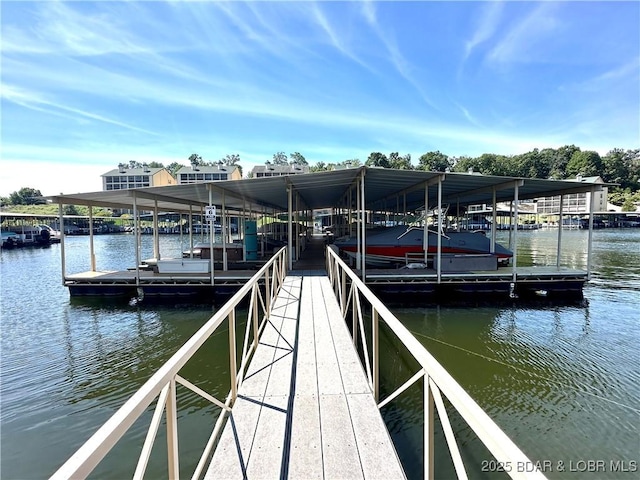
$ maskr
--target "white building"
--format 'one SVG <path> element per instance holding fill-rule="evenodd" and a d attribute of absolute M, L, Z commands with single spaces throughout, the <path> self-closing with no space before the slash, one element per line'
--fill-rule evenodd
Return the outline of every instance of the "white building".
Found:
<path fill-rule="evenodd" d="M 124 164 L 120 164 L 118 169 L 112 170 L 102 175 L 103 183 L 103 190 L 107 191 L 147 187 L 177 184 L 175 178 L 164 168 L 153 168 L 145 165 L 141 168 L 129 168 Z"/>
<path fill-rule="evenodd" d="M 588 214 L 590 210 L 591 195 L 594 195 L 593 212 L 607 212 L 608 206 L 607 202 L 608 188 L 603 186 L 599 191 L 573 194 L 566 194 L 562 196 L 563 214 Z M 536 213 L 544 215 L 556 215 L 560 213 L 560 196 L 548 197 L 539 198 L 536 204 Z M 604 180 L 598 176 L 593 177 L 578 177 L 578 179 L 585 183 L 604 184 Z"/>
<path fill-rule="evenodd" d="M 265 165 L 256 166 L 252 169 L 251 174 L 252 178 L 268 177 L 290 175 L 309 173 L 310 169 L 308 165 L 292 164 L 276 165 L 266 161 Z"/>
<path fill-rule="evenodd" d="M 232 180 L 237 180 L 241 179 L 241 173 L 239 167 L 227 165 L 220 163 L 213 166 L 193 165 L 190 167 L 183 167 L 178 170 L 176 174 L 178 184 L 191 184 L 215 181 Z"/>

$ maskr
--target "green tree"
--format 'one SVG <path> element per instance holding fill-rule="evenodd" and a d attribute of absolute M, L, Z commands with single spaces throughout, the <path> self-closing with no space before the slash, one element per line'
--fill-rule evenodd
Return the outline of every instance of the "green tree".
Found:
<path fill-rule="evenodd" d="M 64 205 L 63 210 L 64 215 L 80 215 L 80 213 L 76 205 Z"/>
<path fill-rule="evenodd" d="M 562 179 L 570 176 L 567 172 L 567 166 L 574 154 L 580 151 L 580 148 L 574 145 L 569 145 L 558 148 L 555 152 L 554 160 L 550 170 L 550 177 L 554 179 Z"/>
<path fill-rule="evenodd" d="M 391 165 L 386 155 L 379 152 L 372 152 L 369 156 L 365 163 L 366 166 L 371 166 L 387 168 L 391 168 Z"/>
<path fill-rule="evenodd" d="M 272 163 L 275 165 L 287 165 L 288 163 L 288 159 L 287 155 L 283 152 L 277 152 L 277 153 L 273 155 L 273 158 Z"/>
<path fill-rule="evenodd" d="M 303 155 L 298 152 L 294 152 L 289 155 L 292 164 L 296 164 L 301 165 L 308 166 L 308 163 L 306 159 Z"/>
<path fill-rule="evenodd" d="M 226 165 L 229 166 L 238 166 L 238 165 L 241 160 L 239 155 L 237 154 L 233 154 L 229 155 L 229 154 L 220 160 Z"/>
<path fill-rule="evenodd" d="M 242 167 L 239 163 L 241 160 L 239 155 L 237 154 L 233 154 L 229 155 L 229 154 L 223 158 L 219 160 L 218 164 L 223 164 L 229 166 L 233 166 L 237 167 L 239 171 L 241 176 L 243 175 L 243 171 Z"/>
<path fill-rule="evenodd" d="M 475 166 L 476 161 L 473 157 L 465 156 L 461 156 L 459 157 L 454 157 L 450 159 L 452 164 L 451 171 L 458 172 L 466 172 L 472 169 L 476 171 Z"/>
<path fill-rule="evenodd" d="M 516 155 L 510 158 L 510 166 L 509 170 L 512 172 L 512 176 L 516 176 L 528 178 L 538 178 L 543 179 L 548 178 L 551 166 L 550 160 L 546 155 L 541 153 L 538 149 L 536 149 L 521 155 Z"/>
<path fill-rule="evenodd" d="M 412 170 L 413 168 L 411 161 L 411 155 L 409 154 L 402 156 L 397 152 L 393 152 L 389 154 L 389 160 L 390 168 L 404 170 Z"/>
<path fill-rule="evenodd" d="M 173 162 L 166 167 L 166 168 L 172 176 L 176 177 L 178 170 L 179 170 L 185 166 L 177 162 Z"/>
<path fill-rule="evenodd" d="M 603 178 L 607 181 L 619 183 L 621 188 L 625 189 L 629 188 L 633 190 L 640 190 L 640 149 L 631 150 L 613 149 L 603 157 L 603 169 L 604 173 Z"/>
<path fill-rule="evenodd" d="M 200 166 L 204 163 L 202 158 L 199 154 L 195 153 L 192 153 L 188 158 L 193 168 Z"/>
<path fill-rule="evenodd" d="M 19 191 L 11 193 L 9 197 L 9 204 L 14 205 L 35 205 L 46 204 L 46 200 L 42 196 L 41 191 L 36 189 L 27 187 L 22 187 Z"/>
<path fill-rule="evenodd" d="M 633 200 L 630 197 L 625 199 L 621 207 L 621 210 L 625 212 L 634 212 L 636 208 L 636 206 Z"/>
<path fill-rule="evenodd" d="M 428 171 L 444 172 L 452 169 L 453 163 L 449 157 L 439 151 L 431 151 L 420 156 L 418 163 L 418 169 Z"/>
<path fill-rule="evenodd" d="M 627 150 L 625 153 L 624 161 L 629 171 L 629 175 L 627 184 L 635 190 L 640 190 L 640 149 L 636 149 L 634 150 Z"/>
<path fill-rule="evenodd" d="M 320 161 L 315 164 L 311 166 L 310 167 L 310 172 L 314 172 L 327 171 L 329 168 L 327 164 L 325 164 L 325 162 Z"/>
<path fill-rule="evenodd" d="M 603 163 L 599 154 L 594 151 L 578 151 L 573 154 L 566 167 L 566 173 L 568 177 L 574 177 L 578 175 L 585 177 L 590 177 L 599 175 L 603 169 Z"/>

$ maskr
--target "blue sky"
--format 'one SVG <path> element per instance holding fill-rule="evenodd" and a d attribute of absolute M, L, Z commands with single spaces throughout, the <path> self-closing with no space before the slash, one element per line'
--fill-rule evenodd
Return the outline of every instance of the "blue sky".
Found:
<path fill-rule="evenodd" d="M 280 152 L 301 152 L 309 162 L 337 162 L 358 157 L 363 163 L 371 152 L 411 154 L 414 166 L 422 153 L 438 150 L 451 156 L 491 153 L 512 154 L 571 144 L 603 154 L 613 148 L 640 148 L 640 2 L 332 2 L 191 2 L 175 1 L 1 2 L 1 56 L 2 172 L 0 196 L 27 187 L 37 188 L 45 195 L 101 190 L 100 175 L 130 160 L 188 163 L 189 154 L 198 153 L 208 162 L 239 153 L 245 172 Z"/>

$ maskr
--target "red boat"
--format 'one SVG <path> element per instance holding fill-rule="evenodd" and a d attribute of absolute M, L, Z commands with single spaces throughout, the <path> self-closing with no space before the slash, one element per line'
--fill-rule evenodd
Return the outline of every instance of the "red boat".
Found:
<path fill-rule="evenodd" d="M 366 239 L 366 255 L 365 260 L 367 265 L 381 267 L 394 267 L 412 262 L 418 262 L 424 259 L 423 236 L 425 230 L 421 227 L 396 226 L 367 232 Z M 466 254 L 470 255 L 489 254 L 496 255 L 499 263 L 506 263 L 514 255 L 511 251 L 496 243 L 494 252 L 491 252 L 491 242 L 484 232 L 450 232 L 440 233 L 428 229 L 428 254 L 432 256 L 437 253 L 438 234 L 441 236 L 441 251 L 443 255 L 455 255 Z M 356 259 L 358 249 L 357 239 L 352 237 L 337 239 L 334 243 L 345 256 Z"/>

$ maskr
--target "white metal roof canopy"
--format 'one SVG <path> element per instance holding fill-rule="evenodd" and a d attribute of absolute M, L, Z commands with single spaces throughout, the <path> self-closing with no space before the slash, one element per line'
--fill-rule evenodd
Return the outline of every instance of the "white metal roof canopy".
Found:
<path fill-rule="evenodd" d="M 191 207 L 197 209 L 209 204 L 211 191 L 211 201 L 220 207 L 224 191 L 227 209 L 231 211 L 251 210 L 261 214 L 265 209 L 282 212 L 288 211 L 288 187 L 298 193 L 303 207 L 309 209 L 333 208 L 340 205 L 343 199 L 356 184 L 356 179 L 364 173 L 365 209 L 381 209 L 385 204 L 389 207 L 396 205 L 398 196 L 402 199 L 399 203 L 406 206 L 407 212 L 423 208 L 425 201 L 424 188 L 427 183 L 435 184 L 439 176 L 443 176 L 442 189 L 442 203 L 465 205 L 492 203 L 494 188 L 496 201 L 500 202 L 513 200 L 516 182 L 518 183 L 518 198 L 522 200 L 572 193 L 588 192 L 607 184 L 586 183 L 576 180 L 549 180 L 491 176 L 477 174 L 429 172 L 412 170 L 397 170 L 367 167 L 360 167 L 351 169 L 286 176 L 220 181 L 196 184 L 176 185 L 60 195 L 48 197 L 54 203 L 130 209 L 135 195 L 138 209 L 151 210 L 157 206 L 160 211 L 188 212 Z M 429 206 L 437 205 L 437 189 L 429 189 Z"/>

